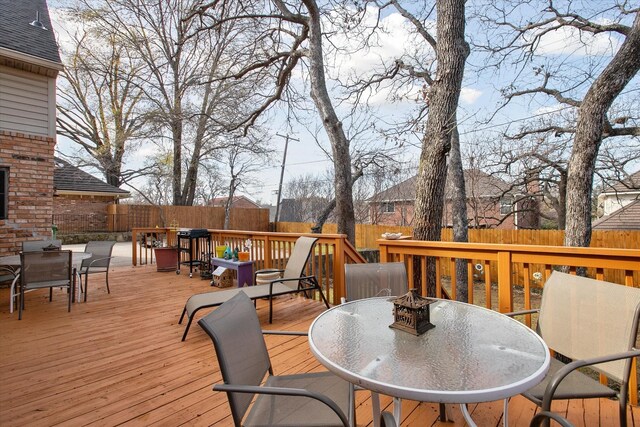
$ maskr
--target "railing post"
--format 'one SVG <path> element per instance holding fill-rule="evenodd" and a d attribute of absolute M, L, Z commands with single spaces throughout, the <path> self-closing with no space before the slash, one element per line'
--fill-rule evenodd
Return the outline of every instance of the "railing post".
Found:
<path fill-rule="evenodd" d="M 341 297 L 345 295 L 345 268 L 344 270 L 345 258 L 344 254 L 345 248 L 344 241 L 345 237 L 343 235 L 342 237 L 335 239 L 334 262 L 333 270 L 334 268 L 333 295 L 332 303 L 337 305 L 341 298 Z M 328 294 L 329 289 L 327 289 Z"/>
<path fill-rule="evenodd" d="M 381 263 L 385 263 L 388 262 L 388 246 L 385 244 L 381 244 L 379 245 L 380 251 L 380 261 Z"/>
<path fill-rule="evenodd" d="M 137 231 L 134 227 L 134 229 L 132 229 L 132 265 L 135 266 L 137 265 Z"/>
<path fill-rule="evenodd" d="M 509 251 L 499 251 L 497 256 L 498 264 L 498 308 L 499 312 L 504 313 L 513 311 L 513 306 L 511 282 L 512 271 L 511 252 Z"/>

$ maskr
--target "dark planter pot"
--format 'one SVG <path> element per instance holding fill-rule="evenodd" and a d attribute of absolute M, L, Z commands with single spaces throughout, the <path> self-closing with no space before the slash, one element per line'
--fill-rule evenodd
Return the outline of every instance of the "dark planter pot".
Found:
<path fill-rule="evenodd" d="M 169 272 L 177 270 L 178 254 L 177 250 L 174 248 L 165 247 L 163 248 L 154 248 L 156 258 L 157 272 Z"/>

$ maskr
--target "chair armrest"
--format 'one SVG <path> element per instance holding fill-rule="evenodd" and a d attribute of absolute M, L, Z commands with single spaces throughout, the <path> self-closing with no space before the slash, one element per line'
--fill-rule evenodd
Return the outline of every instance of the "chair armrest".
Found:
<path fill-rule="evenodd" d="M 640 350 L 634 348 L 629 351 L 587 359 L 573 361 L 560 368 L 550 379 L 545 390 L 541 408 L 544 411 L 550 411 L 551 402 L 553 399 L 553 395 L 563 379 L 573 371 L 579 368 L 607 362 L 640 356 Z"/>
<path fill-rule="evenodd" d="M 241 385 L 217 384 L 213 386 L 213 391 L 235 392 L 257 394 L 278 395 L 306 397 L 320 401 L 330 408 L 340 419 L 345 427 L 349 427 L 349 421 L 338 405 L 332 400 L 327 397 L 327 396 L 304 389 L 278 387 L 260 386 Z"/>
<path fill-rule="evenodd" d="M 541 425 L 545 420 L 552 419 L 556 421 L 559 424 L 564 427 L 574 427 L 567 420 L 558 414 L 553 412 L 547 411 L 542 411 L 535 415 L 531 421 L 530 427 L 537 427 Z"/>
<path fill-rule="evenodd" d="M 286 270 L 280 269 L 261 269 L 256 271 L 255 270 L 254 275 L 256 275 L 262 273 L 277 273 L 275 272 L 281 273 L 285 271 Z"/>
<path fill-rule="evenodd" d="M 290 331 L 268 330 L 262 330 L 262 334 L 267 335 L 276 335 L 297 336 L 308 336 L 308 332 L 300 331 Z"/>
<path fill-rule="evenodd" d="M 514 317 L 516 316 L 529 314 L 538 313 L 539 311 L 539 309 L 533 309 L 529 310 L 524 310 L 506 313 L 502 313 L 505 315 L 510 317 Z"/>
<path fill-rule="evenodd" d="M 303 276 L 292 278 L 282 278 L 274 279 L 270 281 L 270 284 L 272 284 L 276 282 L 295 281 L 305 280 L 308 279 L 315 278 L 315 276 L 311 275 L 313 276 Z"/>
<path fill-rule="evenodd" d="M 90 268 L 95 262 L 105 260 L 114 258 L 111 255 L 110 257 L 106 257 L 98 258 L 91 260 L 91 261 L 87 267 L 88 268 Z"/>

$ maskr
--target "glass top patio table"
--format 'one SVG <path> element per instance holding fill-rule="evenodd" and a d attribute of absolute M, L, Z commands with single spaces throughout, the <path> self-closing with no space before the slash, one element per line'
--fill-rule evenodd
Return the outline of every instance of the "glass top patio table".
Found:
<path fill-rule="evenodd" d="M 399 398 L 440 403 L 473 403 L 498 400 L 519 394 L 540 382 L 548 370 L 550 359 L 548 347 L 536 333 L 518 321 L 497 312 L 477 306 L 448 300 L 438 300 L 430 306 L 431 322 L 436 326 L 419 336 L 388 327 L 393 321 L 393 305 L 387 297 L 358 300 L 337 306 L 320 314 L 310 326 L 309 339 L 311 351 L 325 367 L 339 376 L 363 388 Z"/>

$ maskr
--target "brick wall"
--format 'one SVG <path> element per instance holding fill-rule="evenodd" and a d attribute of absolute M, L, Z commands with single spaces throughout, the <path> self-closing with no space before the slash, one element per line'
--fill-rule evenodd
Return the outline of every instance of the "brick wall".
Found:
<path fill-rule="evenodd" d="M 39 240 L 51 237 L 51 227 L 53 202 L 54 138 L 28 135 L 12 132 L 0 131 L 0 166 L 9 168 L 8 203 L 8 218 L 0 221 L 0 256 L 14 254 L 20 250 L 22 242 L 26 240 Z"/>

